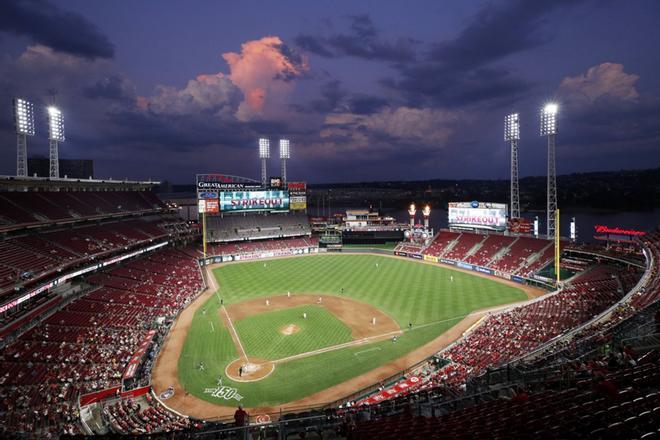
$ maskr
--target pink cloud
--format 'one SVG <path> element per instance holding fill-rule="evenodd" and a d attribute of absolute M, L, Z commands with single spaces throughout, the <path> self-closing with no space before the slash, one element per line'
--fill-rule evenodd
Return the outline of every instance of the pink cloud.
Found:
<path fill-rule="evenodd" d="M 636 102 L 640 96 L 634 85 L 640 79 L 638 75 L 625 73 L 623 64 L 606 62 L 589 68 L 585 74 L 563 78 L 558 91 L 565 101 L 572 105 L 581 106 L 589 105 L 600 99 L 606 99 L 627 102 Z"/>
<path fill-rule="evenodd" d="M 293 80 L 302 76 L 310 69 L 304 58 L 287 48 L 279 37 L 273 36 L 268 36 L 260 39 L 246 42 L 242 44 L 240 53 L 231 52 L 221 55 L 229 65 L 230 71 L 229 78 L 244 93 L 244 100 L 241 104 L 237 114 L 239 120 L 248 120 L 255 117 L 274 116 L 286 110 L 289 95 L 293 89 L 294 85 Z"/>

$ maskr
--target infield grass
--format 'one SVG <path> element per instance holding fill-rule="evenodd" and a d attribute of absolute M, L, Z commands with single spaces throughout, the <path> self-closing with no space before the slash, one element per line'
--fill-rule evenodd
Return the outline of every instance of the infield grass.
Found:
<path fill-rule="evenodd" d="M 351 341 L 351 329 L 321 306 L 308 305 L 284 310 L 264 313 L 234 322 L 235 327 L 239 335 L 248 357 L 254 356 L 262 359 L 273 360 L 311 351 Z M 281 329 L 289 325 L 296 325 L 298 332 L 287 335 L 282 333 Z M 307 313 L 307 318 L 303 319 L 303 313 Z"/>
<path fill-rule="evenodd" d="M 243 397 L 242 403 L 247 406 L 276 405 L 299 399 L 347 380 L 407 354 L 442 334 L 474 310 L 527 299 L 521 289 L 489 279 L 431 264 L 421 264 L 416 261 L 369 255 L 320 255 L 314 256 L 230 264 L 216 268 L 214 274 L 220 287 L 217 293 L 197 310 L 190 329 L 178 364 L 179 380 L 185 388 L 198 397 L 222 405 L 236 406 L 239 402 L 220 400 L 204 393 L 205 388 L 214 386 L 227 364 L 238 357 L 229 333 L 219 318 L 220 297 L 227 304 L 256 298 L 293 293 L 347 296 L 372 305 L 393 317 L 405 333 L 395 342 L 386 340 L 311 356 L 277 365 L 273 373 L 264 380 L 250 383 L 236 383 L 224 377 L 224 385 L 235 386 Z M 237 331 L 249 355 L 271 359 L 333 345 L 344 340 L 343 323 L 333 323 L 338 319 L 331 315 L 327 325 L 312 323 L 315 331 L 300 331 L 300 339 L 279 336 L 278 326 L 291 323 L 302 311 L 291 309 L 245 318 L 235 323 Z M 205 370 L 198 369 L 200 361 L 204 363 Z M 413 330 L 408 330 L 408 322 L 413 322 Z"/>

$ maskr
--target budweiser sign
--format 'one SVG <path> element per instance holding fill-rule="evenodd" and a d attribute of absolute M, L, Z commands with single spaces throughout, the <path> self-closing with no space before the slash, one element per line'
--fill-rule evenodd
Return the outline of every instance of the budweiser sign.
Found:
<path fill-rule="evenodd" d="M 643 231 L 634 230 L 630 229 L 624 229 L 616 227 L 612 228 L 602 225 L 595 225 L 595 229 L 596 233 L 603 234 L 612 234 L 628 236 L 643 236 L 647 233 Z"/>

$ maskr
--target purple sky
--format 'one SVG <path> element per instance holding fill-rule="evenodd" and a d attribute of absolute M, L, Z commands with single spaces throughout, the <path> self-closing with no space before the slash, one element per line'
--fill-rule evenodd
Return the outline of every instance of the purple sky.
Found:
<path fill-rule="evenodd" d="M 521 176 L 545 174 L 545 143 L 538 135 L 538 109 L 550 99 L 559 101 L 558 173 L 660 166 L 660 59 L 658 52 L 660 5 L 657 1 L 426 1 L 414 2 L 296 1 L 268 2 L 167 1 L 109 2 L 82 0 L 0 0 L 0 174 L 15 174 L 15 145 L 11 99 L 17 95 L 34 101 L 37 106 L 37 135 L 28 140 L 28 154 L 48 154 L 44 107 L 54 101 L 63 110 L 67 140 L 60 147 L 61 158 L 94 158 L 97 177 L 167 179 L 176 183 L 190 183 L 198 172 L 216 172 L 258 177 L 257 138 L 262 135 L 293 140 L 288 179 L 315 182 L 443 178 L 507 178 L 509 171 L 508 149 L 502 138 L 503 117 L 512 110 L 522 114 Z M 279 162 L 272 159 L 269 174 L 278 175 Z"/>

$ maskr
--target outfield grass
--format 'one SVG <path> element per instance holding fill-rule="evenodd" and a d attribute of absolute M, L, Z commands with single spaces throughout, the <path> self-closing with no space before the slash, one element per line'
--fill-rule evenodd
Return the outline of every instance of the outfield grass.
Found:
<path fill-rule="evenodd" d="M 220 297 L 227 304 L 256 298 L 283 294 L 287 292 L 347 296 L 372 305 L 393 317 L 403 330 L 413 321 L 413 330 L 405 332 L 396 343 L 388 340 L 313 356 L 278 365 L 268 378 L 254 383 L 235 383 L 225 378 L 225 385 L 235 386 L 244 397 L 242 403 L 248 406 L 275 405 L 298 399 L 342 382 L 404 355 L 438 336 L 457 323 L 471 311 L 525 299 L 523 290 L 492 280 L 438 266 L 400 259 L 369 255 L 325 255 L 264 261 L 225 265 L 213 270 L 221 289 L 196 312 L 179 363 L 179 380 L 191 393 L 205 400 L 224 405 L 237 405 L 236 401 L 219 400 L 203 393 L 203 388 L 215 386 L 218 375 L 223 375 L 226 364 L 238 357 L 228 331 L 223 327 L 217 312 Z M 275 328 L 301 312 L 288 310 L 263 314 L 236 322 L 237 331 L 249 354 L 269 358 L 309 351 L 306 347 L 319 347 L 333 345 L 344 337 L 338 325 L 319 325 L 322 331 L 300 332 L 301 339 L 279 339 Z M 206 368 L 202 371 L 196 368 L 201 360 Z"/>

